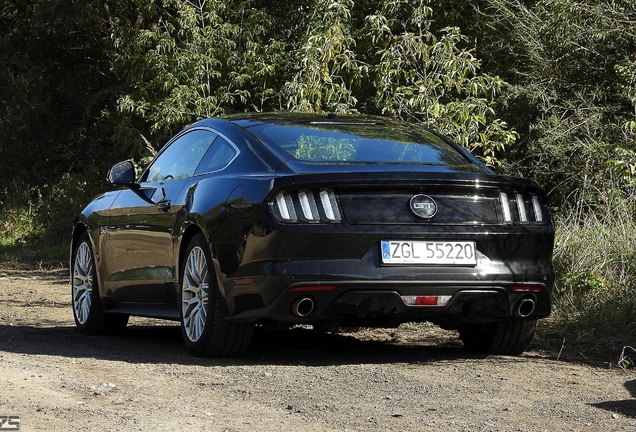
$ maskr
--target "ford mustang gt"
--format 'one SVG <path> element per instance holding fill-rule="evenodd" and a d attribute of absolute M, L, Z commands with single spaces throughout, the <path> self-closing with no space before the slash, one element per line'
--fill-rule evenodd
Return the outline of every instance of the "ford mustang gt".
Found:
<path fill-rule="evenodd" d="M 544 192 L 534 180 L 497 175 L 467 151 L 439 134 L 419 126 L 373 116 L 281 114 L 250 114 L 202 120 L 184 129 L 168 142 L 138 178 L 132 161 L 117 163 L 107 175 L 116 190 L 99 195 L 81 212 L 74 226 L 71 243 L 72 306 L 78 331 L 88 334 L 124 329 L 131 315 L 180 321 L 185 346 L 196 356 L 234 356 L 246 353 L 255 325 L 311 325 L 319 330 L 348 327 L 394 327 L 406 322 L 431 322 L 458 331 L 465 348 L 471 352 L 514 355 L 522 353 L 532 341 L 537 320 L 551 313 L 550 295 L 554 281 L 552 262 L 554 228 Z"/>

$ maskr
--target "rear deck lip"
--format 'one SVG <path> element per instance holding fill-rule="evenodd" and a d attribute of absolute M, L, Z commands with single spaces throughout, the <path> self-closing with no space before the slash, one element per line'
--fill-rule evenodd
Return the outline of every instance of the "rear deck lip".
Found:
<path fill-rule="evenodd" d="M 379 164 L 371 167 L 362 164 L 357 170 L 352 170 L 342 166 L 342 170 L 330 169 L 334 166 L 325 166 L 322 170 L 281 172 L 274 180 L 268 199 L 272 197 L 278 192 L 279 188 L 291 187 L 331 185 L 354 186 L 365 186 L 390 185 L 412 187 L 445 186 L 472 187 L 478 189 L 495 188 L 543 191 L 538 183 L 532 179 L 504 176 L 486 172 L 478 173 L 459 171 L 449 169 L 445 171 L 416 170 L 398 169 L 393 165 Z"/>

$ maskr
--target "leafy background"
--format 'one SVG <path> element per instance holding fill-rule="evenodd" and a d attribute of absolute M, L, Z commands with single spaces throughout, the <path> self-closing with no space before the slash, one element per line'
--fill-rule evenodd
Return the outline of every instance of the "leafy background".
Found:
<path fill-rule="evenodd" d="M 368 112 L 425 124 L 447 134 L 501 173 L 536 178 L 548 192 L 558 227 L 555 260 L 557 275 L 555 322 L 583 338 L 611 337 L 620 342 L 634 341 L 636 277 L 634 213 L 636 159 L 636 6 L 633 0 L 319 0 L 82 0 L 4 0 L 0 8 L 0 252 L 7 258 L 36 247 L 35 256 L 47 255 L 60 262 L 75 213 L 96 193 L 108 187 L 102 180 L 109 165 L 130 156 L 142 164 L 176 131 L 199 118 L 248 111 Z"/>

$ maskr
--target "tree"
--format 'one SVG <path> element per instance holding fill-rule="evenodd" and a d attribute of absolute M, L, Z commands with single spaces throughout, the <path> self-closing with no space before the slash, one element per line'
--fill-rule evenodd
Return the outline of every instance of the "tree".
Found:
<path fill-rule="evenodd" d="M 252 7 L 251 1 L 166 0 L 149 2 L 135 1 L 139 14 L 114 20 L 115 44 L 119 51 L 115 58 L 117 71 L 130 73 L 129 89 L 118 101 L 120 111 L 143 118 L 147 122 L 151 133 L 162 136 L 204 117 L 218 116 L 230 112 L 248 109 L 261 110 L 267 107 L 275 92 L 272 87 L 283 50 L 280 43 L 267 37 L 271 19 L 264 10 Z M 145 144 L 139 138 L 132 154 L 140 154 Z"/>
<path fill-rule="evenodd" d="M 354 85 L 360 81 L 362 75 L 369 68 L 364 63 L 357 61 L 355 49 L 356 43 L 351 16 L 351 9 L 354 5 L 353 0 L 318 0 L 316 4 L 315 14 L 319 17 L 315 20 L 310 20 L 306 41 L 297 51 L 296 55 L 299 68 L 292 79 L 285 84 L 284 93 L 287 97 L 287 108 L 298 111 L 317 112 L 325 111 L 346 112 L 355 111 L 359 95 L 354 95 Z"/>
<path fill-rule="evenodd" d="M 0 98 L 0 157 L 2 161 L 0 200 L 13 208 L 33 209 L 50 224 L 63 212 L 66 221 L 75 210 L 63 206 L 69 196 L 80 205 L 94 183 L 82 181 L 125 155 L 140 160 L 180 128 L 201 118 L 243 111 L 284 110 L 359 112 L 385 115 L 426 124 L 447 133 L 490 164 L 497 164 L 497 154 L 516 139 L 516 134 L 499 118 L 497 100 L 508 88 L 496 74 L 482 73 L 476 51 L 458 28 L 444 25 L 448 18 L 435 22 L 436 13 L 425 0 L 278 0 L 86 0 L 21 1 L 9 0 L 0 7 L 0 78 L 4 91 Z M 464 10 L 463 0 L 453 0 L 450 10 Z"/>
<path fill-rule="evenodd" d="M 377 47 L 370 58 L 376 92 L 375 101 L 383 113 L 406 120 L 419 122 L 442 131 L 481 157 L 487 163 L 493 165 L 498 163 L 496 153 L 515 141 L 517 134 L 507 128 L 507 124 L 498 118 L 495 111 L 496 97 L 506 88 L 506 83 L 499 77 L 480 73 L 480 61 L 474 56 L 474 50 L 464 48 L 468 40 L 457 27 L 442 28 L 440 36 L 433 34 L 430 28 L 434 11 L 422 2 L 389 0 L 384 2 L 382 10 L 367 16 L 364 34 L 371 41 L 366 45 Z"/>
<path fill-rule="evenodd" d="M 48 228 L 50 237 L 57 240 L 65 236 L 79 205 L 94 189 L 87 191 L 82 180 L 87 173 L 92 173 L 103 163 L 104 155 L 114 151 L 101 121 L 102 110 L 113 98 L 116 78 L 110 73 L 108 32 L 103 2 L 97 1 L 57 0 L 53 1 L 33 0 L 29 1 L 5 0 L 0 8 L 0 83 L 2 90 L 0 97 L 0 198 L 0 218 L 11 217 L 14 221 L 27 214 L 31 225 Z M 76 186 L 63 190 L 59 187 L 60 182 Z M 70 196 L 76 204 L 70 207 L 64 200 Z"/>
<path fill-rule="evenodd" d="M 632 194 L 636 145 L 636 87 L 634 54 L 636 50 L 636 5 L 630 0 L 595 1 L 549 0 L 526 2 L 519 0 L 490 0 L 483 19 L 487 29 L 483 51 L 490 50 L 486 68 L 498 70 L 511 85 L 507 118 L 522 137 L 517 146 L 509 149 L 507 162 L 510 172 L 538 178 L 546 187 L 559 207 L 577 206 L 580 210 L 590 205 L 602 204 L 607 191 L 621 188 L 623 193 Z"/>

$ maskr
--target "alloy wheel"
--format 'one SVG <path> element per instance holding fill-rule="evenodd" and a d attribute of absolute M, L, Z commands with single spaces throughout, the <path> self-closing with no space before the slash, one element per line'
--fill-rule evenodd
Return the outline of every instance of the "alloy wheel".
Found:
<path fill-rule="evenodd" d="M 195 246 L 190 252 L 186 260 L 182 284 L 182 307 L 183 325 L 186 335 L 190 341 L 195 342 L 200 338 L 204 330 L 207 317 L 209 296 L 208 270 L 207 261 L 204 252 L 201 247 Z"/>
<path fill-rule="evenodd" d="M 72 295 L 73 303 L 73 308 L 75 316 L 79 324 L 85 324 L 89 317 L 91 305 L 93 288 L 93 260 L 91 251 L 87 243 L 83 242 L 79 246 L 76 251 L 73 269 Z"/>

